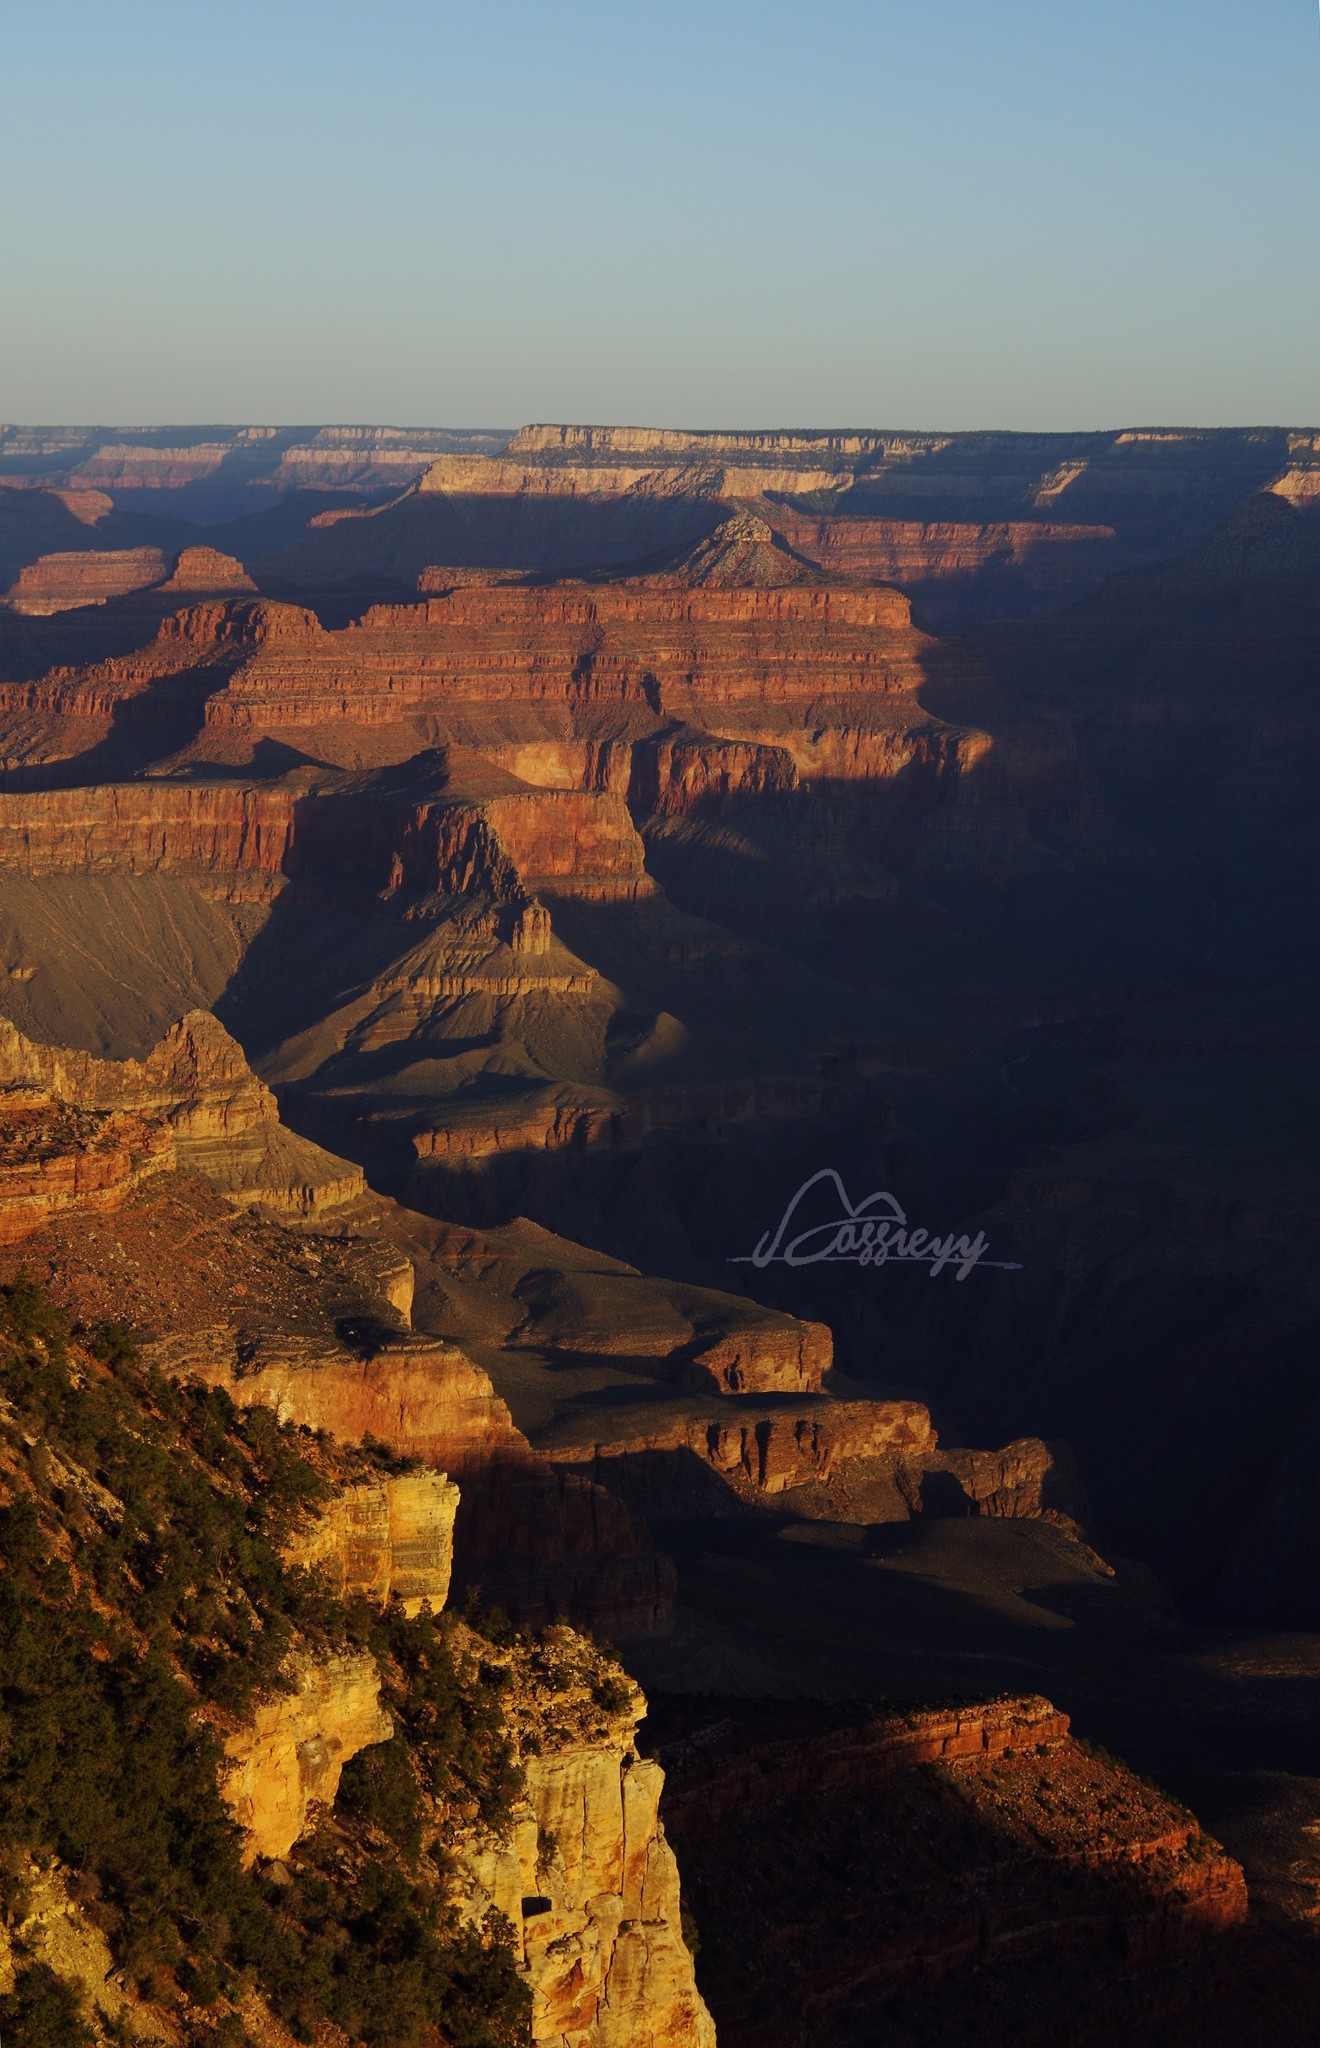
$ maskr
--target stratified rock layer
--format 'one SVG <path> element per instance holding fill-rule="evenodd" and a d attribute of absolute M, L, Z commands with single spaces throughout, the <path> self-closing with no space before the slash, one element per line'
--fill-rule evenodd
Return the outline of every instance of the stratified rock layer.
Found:
<path fill-rule="evenodd" d="M 0 1017 L 0 1103 L 7 1096 L 32 1128 L 35 1113 L 41 1140 L 26 1166 L 20 1150 L 10 1149 L 0 1175 L 0 1231 L 11 1237 L 37 1225 L 48 1214 L 96 1195 L 103 1207 L 132 1188 L 146 1173 L 181 1166 L 204 1176 L 232 1199 L 303 1217 L 354 1199 L 365 1190 L 361 1171 L 282 1128 L 274 1097 L 254 1076 L 239 1046 L 211 1014 L 197 1010 L 180 1021 L 143 1061 L 107 1061 L 73 1050 L 35 1044 Z"/>
<path fill-rule="evenodd" d="M 365 1596 L 381 1608 L 394 1599 L 413 1617 L 425 1606 L 438 1614 L 447 1600 L 453 1564 L 453 1531 L 460 1491 L 443 1472 L 424 1469 L 377 1476 L 340 1489 L 307 1530 L 285 1549 L 286 1561 L 325 1574 L 337 1597 Z"/>
<path fill-rule="evenodd" d="M 525 1770 L 525 1800 L 502 1839 L 474 1839 L 461 1851 L 471 1888 L 468 1910 L 475 1916 L 493 1903 L 513 1925 L 533 1995 L 532 2039 L 548 2048 L 714 2048 L 715 2029 L 696 1984 L 682 1925 L 678 1869 L 659 1813 L 664 1775 L 654 1760 L 639 1757 L 634 1736 L 647 1704 L 637 1689 L 560 1627 L 554 1627 L 530 1656 L 516 1653 L 509 1661 L 512 1689 L 504 1695 Z"/>

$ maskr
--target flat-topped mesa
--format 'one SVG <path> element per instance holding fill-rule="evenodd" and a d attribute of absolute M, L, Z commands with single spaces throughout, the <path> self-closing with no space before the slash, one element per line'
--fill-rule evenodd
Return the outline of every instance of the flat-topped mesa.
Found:
<path fill-rule="evenodd" d="M 988 521 L 869 516 L 854 508 L 846 518 L 777 502 L 773 508 L 774 528 L 785 545 L 818 565 L 824 574 L 896 586 L 914 595 L 926 617 L 955 624 L 960 622 L 959 603 L 966 601 L 970 618 L 1064 603 L 1097 588 L 1109 574 L 1133 561 L 1136 552 L 1113 525 L 1043 520 Z"/>
<path fill-rule="evenodd" d="M 161 595 L 177 593 L 197 594 L 224 593 L 255 594 L 257 587 L 237 559 L 208 546 L 195 546 L 182 550 L 169 577 L 159 588 Z"/>
<path fill-rule="evenodd" d="M 667 429 L 532 425 L 519 430 L 498 455 L 440 456 L 423 478 L 418 490 L 479 496 L 606 497 L 613 495 L 734 499 L 772 492 L 791 495 L 848 492 L 858 471 L 872 461 L 929 454 L 941 446 L 940 437 L 847 432 L 695 432 Z"/>
<path fill-rule="evenodd" d="M 737 796 L 772 797 L 788 795 L 799 786 L 799 770 L 788 748 L 749 740 L 719 739 L 699 732 L 681 731 L 633 745 L 628 791 L 630 806 L 646 817 L 682 816 L 722 808 Z"/>
<path fill-rule="evenodd" d="M 239 658 L 248 650 L 295 648 L 302 645 L 315 646 L 326 636 L 314 612 L 302 606 L 242 595 L 201 596 L 199 601 L 174 610 L 160 621 L 153 646 L 142 655 L 112 658 L 98 665 L 97 673 L 106 676 L 172 672 L 172 665 Z M 222 563 L 229 559 L 218 555 L 215 560 Z"/>
<path fill-rule="evenodd" d="M 212 475 L 230 452 L 230 443 L 219 440 L 176 446 L 154 446 L 106 439 L 87 449 L 71 473 L 71 479 L 80 489 L 117 490 L 128 489 L 175 490 Z"/>
<path fill-rule="evenodd" d="M 0 1088 L 29 1103 L 37 1097 L 70 1111 L 136 1119 L 155 1131 L 142 1139 L 143 1168 L 177 1166 L 202 1176 L 238 1205 L 258 1204 L 295 1216 L 312 1215 L 360 1197 L 366 1187 L 360 1169 L 283 1128 L 273 1094 L 253 1075 L 239 1046 L 209 1012 L 190 1011 L 143 1060 L 108 1061 L 83 1052 L 33 1043 L 0 1017 Z M 68 1206 L 77 1206 L 80 1192 L 76 1173 L 70 1183 Z M 137 1171 L 123 1175 L 121 1195 L 142 1175 Z M 70 1126 L 70 1145 L 78 1146 L 76 1116 Z"/>
<path fill-rule="evenodd" d="M 827 459 L 843 462 L 883 451 L 901 442 L 925 449 L 938 445 L 937 437 L 849 431 L 694 430 L 617 426 L 538 424 L 525 425 L 508 441 L 505 456 L 573 459 L 644 455 L 689 459 L 696 455 L 782 458 L 803 456 L 817 463 Z"/>
<path fill-rule="evenodd" d="M 752 588 L 642 580 L 596 585 L 467 587 L 409 606 L 377 606 L 341 632 L 285 635 L 278 646 L 257 647 L 206 704 L 207 728 L 247 726 L 270 732 L 348 721 L 369 727 L 427 715 L 449 724 L 467 707 L 548 706 L 573 718 L 612 708 L 632 714 L 636 730 L 653 729 L 659 717 L 684 717 L 699 725 L 713 709 L 809 706 L 823 699 L 871 699 L 909 694 L 925 679 L 920 659 L 930 643 L 912 627 L 909 601 L 897 591 L 804 583 Z"/>
<path fill-rule="evenodd" d="M 64 552 L 44 555 L 23 567 L 17 579 L 0 601 L 15 613 L 28 616 L 42 617 L 81 607 L 104 605 L 107 601 L 161 584 L 167 573 L 166 563 L 158 548 L 147 547 L 121 550 Z"/>
<path fill-rule="evenodd" d="M 435 495 L 494 500 L 589 500 L 599 502 L 620 498 L 639 500 L 684 500 L 690 503 L 727 501 L 769 492 L 786 494 L 844 492 L 853 484 L 852 471 L 835 465 L 808 468 L 794 462 L 778 465 L 723 462 L 700 450 L 689 459 L 648 465 L 642 457 L 611 462 L 606 458 L 592 463 L 521 460 L 504 456 L 445 455 L 431 464 L 416 486 L 415 500 L 422 503 Z"/>
<path fill-rule="evenodd" d="M 692 1497 L 707 1514 L 721 1499 L 715 1487 L 684 1481 L 697 1460 L 727 1489 L 729 1513 L 740 1503 L 761 1502 L 830 1478 L 858 1459 L 921 1460 L 934 1452 L 937 1439 L 926 1408 L 914 1401 L 838 1401 L 817 1399 L 799 1410 L 787 1405 L 763 1413 L 741 1401 L 729 1421 L 712 1419 L 706 1410 L 697 1418 L 676 1417 L 671 1407 L 648 1421 L 631 1420 L 602 1436 L 609 1420 L 600 1413 L 559 1424 L 541 1447 L 549 1458 L 609 1488 L 639 1513 L 674 1514 Z"/>
<path fill-rule="evenodd" d="M 443 477 L 443 460 L 424 480 L 422 488 L 563 493 L 691 490 L 683 479 L 708 479 L 726 497 L 855 491 L 860 513 L 872 497 L 926 498 L 942 517 L 955 517 L 978 499 L 996 509 L 991 516 L 1029 512 L 1065 497 L 1085 504 L 1088 519 L 1096 499 L 1106 499 L 1126 516 L 1179 515 L 1203 499 L 1261 486 L 1291 451 L 1283 430 L 1144 431 L 1037 434 L 1005 433 L 926 433 L 842 430 L 741 432 L 539 424 L 525 426 L 494 456 L 470 458 L 463 483 Z"/>
<path fill-rule="evenodd" d="M 482 813 L 511 861 L 523 888 L 530 894 L 572 896 L 599 900 L 634 901 L 655 894 L 657 885 L 645 871 L 644 848 L 622 796 L 612 791 L 536 790 L 488 799 Z M 525 940 L 526 950 L 536 950 L 535 933 L 529 925 Z"/>
<path fill-rule="evenodd" d="M 256 594 L 256 586 L 237 560 L 205 545 L 183 549 L 171 570 L 159 548 L 147 547 L 113 550 L 80 550 L 44 554 L 23 566 L 16 581 L 0 600 L 14 612 L 26 616 L 42 617 L 140 594 L 154 598 L 188 594 Z"/>
<path fill-rule="evenodd" d="M 131 438 L 100 430 L 65 430 L 66 474 L 79 484 L 123 492 L 169 493 L 177 490 L 212 497 L 217 513 L 259 490 L 267 502 L 270 495 L 300 489 L 368 492 L 412 482 L 439 452 L 452 447 L 498 448 L 506 437 L 500 433 L 380 427 L 311 427 L 294 430 L 270 425 L 211 430 L 210 438 L 190 445 L 169 445 L 158 435 Z"/>
<path fill-rule="evenodd" d="M 719 806 L 732 797 L 790 792 L 800 779 L 891 780 L 900 774 L 915 794 L 924 786 L 927 759 L 958 777 L 970 736 L 931 717 L 920 701 L 933 643 L 912 626 L 908 599 L 889 588 L 828 585 L 772 539 L 754 515 L 742 514 L 655 570 L 593 585 L 459 587 L 415 605 L 372 607 L 357 624 L 329 632 L 301 608 L 239 598 L 187 606 L 164 621 L 150 646 L 81 671 L 57 669 L 40 682 L 0 685 L 0 711 L 12 714 L 18 758 L 28 758 L 32 715 L 50 719 L 48 747 L 62 756 L 59 720 L 114 719 L 122 698 L 187 674 L 197 675 L 204 727 L 191 750 L 207 760 L 248 761 L 258 735 L 301 741 L 309 757 L 350 767 L 445 742 L 535 785 L 623 796 L 644 813 L 667 814 Z M 176 801 L 155 781 L 162 817 Z M 85 858 L 104 862 L 104 849 L 88 843 Z"/>
<path fill-rule="evenodd" d="M 654 1402 L 621 1416 L 599 1408 L 556 1421 L 538 1433 L 538 1448 L 553 1462 L 609 1489 L 639 1516 L 732 1515 L 768 1506 L 829 1503 L 829 1519 L 875 1525 L 950 1519 L 1040 1520 L 1084 1542 L 1077 1519 L 1057 1502 L 1076 1498 L 1050 1447 L 1039 1439 L 1021 1439 L 995 1452 L 940 1448 L 927 1408 L 911 1400 L 843 1401 L 817 1395 L 798 1404 L 779 1396 L 772 1407 L 746 1396 L 734 1403 L 728 1419 L 716 1415 L 707 1401 L 695 1416 Z"/>

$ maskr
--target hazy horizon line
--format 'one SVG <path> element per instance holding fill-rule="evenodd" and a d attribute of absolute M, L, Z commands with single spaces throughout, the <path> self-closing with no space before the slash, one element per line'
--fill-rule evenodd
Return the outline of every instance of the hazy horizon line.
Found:
<path fill-rule="evenodd" d="M 223 431 L 264 428 L 274 431 L 387 431 L 391 432 L 510 435 L 536 427 L 568 428 L 577 431 L 675 432 L 692 436 L 782 434 L 823 439 L 841 435 L 909 436 L 948 434 L 1026 438 L 1061 435 L 1162 434 L 1166 435 L 1304 433 L 1320 434 L 1320 424 L 1285 420 L 1206 424 L 1193 421 L 1130 421 L 1102 426 L 1029 427 L 861 424 L 854 422 L 806 426 L 788 422 L 741 425 L 690 426 L 672 421 L 550 419 L 546 417 L 519 420 L 518 425 L 414 421 L 402 423 L 386 418 L 338 418 L 280 419 L 252 416 L 247 418 L 138 421 L 52 419 L 32 421 L 0 420 L 0 433 L 81 432 L 145 433 Z"/>

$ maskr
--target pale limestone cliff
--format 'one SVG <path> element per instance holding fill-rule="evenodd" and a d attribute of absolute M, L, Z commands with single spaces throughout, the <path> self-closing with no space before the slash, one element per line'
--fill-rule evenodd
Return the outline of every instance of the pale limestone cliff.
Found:
<path fill-rule="evenodd" d="M 377 1476 L 343 1488 L 310 1526 L 285 1548 L 287 1562 L 326 1573 L 337 1597 L 365 1596 L 382 1607 L 394 1597 L 412 1617 L 426 1604 L 439 1613 L 447 1598 L 452 1570 L 454 1525 L 459 1503 L 459 1488 L 443 1473 L 425 1469 Z"/>
<path fill-rule="evenodd" d="M 380 1703 L 380 1676 L 373 1659 L 364 1652 L 313 1660 L 300 1658 L 288 1673 L 293 1689 L 259 1703 L 249 1724 L 229 1736 L 223 1745 L 230 1765 L 221 1789 L 244 1833 L 244 1861 L 283 1857 L 306 1830 L 315 1807 L 332 1805 L 344 1764 L 365 1747 L 391 1739 L 394 1725 Z"/>
<path fill-rule="evenodd" d="M 677 497 L 731 500 L 765 491 L 790 494 L 848 490 L 853 482 L 850 472 L 826 468 L 745 466 L 699 460 L 673 465 L 644 466 L 639 464 L 561 465 L 525 464 L 496 457 L 454 455 L 438 457 L 416 486 L 421 493 L 511 497 L 589 497 L 625 494 L 646 497 Z"/>
<path fill-rule="evenodd" d="M 647 2044 L 714 2048 L 715 2028 L 695 1986 L 691 1956 L 682 1937 L 679 1872 L 658 1814 L 664 1775 L 658 1764 L 629 1752 L 598 1754 L 586 1750 L 534 1761 L 527 1771 L 528 1796 L 541 1838 L 553 1831 L 565 1864 L 562 1906 L 523 1920 L 524 1949 L 535 1996 L 534 2039 L 567 2048 L 589 2027 L 599 2048 L 647 2048 Z M 549 1875 L 551 1900 L 561 1883 L 554 1868 Z"/>
<path fill-rule="evenodd" d="M 466 1911 L 475 1918 L 493 1903 L 512 1924 L 533 1998 L 533 2040 L 547 2048 L 714 2048 L 715 2027 L 696 1987 L 692 1959 L 681 1930 L 679 1873 L 658 1812 L 664 1772 L 637 1754 L 633 1736 L 646 1704 L 638 1690 L 570 1629 L 549 1629 L 535 1653 L 510 1654 L 514 1685 L 509 1716 L 520 1738 L 526 1798 L 503 1837 L 472 1840 L 460 1853 L 469 1886 Z"/>
<path fill-rule="evenodd" d="M 524 1791 L 507 1824 L 494 1834 L 473 1825 L 446 1843 L 457 1859 L 459 1911 L 477 1922 L 494 1906 L 508 1920 L 533 2002 L 532 2036 L 544 2048 L 714 2048 L 715 2028 L 696 1987 L 692 1959 L 682 1933 L 679 1873 L 658 1812 L 664 1777 L 658 1764 L 638 1756 L 634 1737 L 646 1704 L 639 1690 L 587 1640 L 558 1625 L 536 1642 L 502 1650 L 458 1625 L 452 1644 L 461 1663 L 506 1667 L 505 1718 L 524 1771 Z M 245 1861 L 284 1857 L 334 1797 L 343 1765 L 361 1749 L 390 1738 L 393 1726 L 379 1704 L 379 1675 L 370 1657 L 361 1653 L 293 1667 L 294 1690 L 258 1706 L 250 1724 L 225 1742 L 231 1768 L 223 1790 L 245 1834 Z"/>
<path fill-rule="evenodd" d="M 488 1375 L 455 1346 L 424 1337 L 400 1339 L 367 1356 L 318 1338 L 269 1338 L 240 1353 L 233 1328 L 221 1327 L 186 1335 L 154 1349 L 165 1369 L 193 1374 L 223 1387 L 240 1407 L 265 1405 L 283 1421 L 328 1431 L 347 1444 L 373 1438 L 400 1454 L 436 1465 L 476 1464 L 496 1454 L 527 1455 L 526 1440 L 515 1430 L 507 1405 L 496 1395 Z"/>

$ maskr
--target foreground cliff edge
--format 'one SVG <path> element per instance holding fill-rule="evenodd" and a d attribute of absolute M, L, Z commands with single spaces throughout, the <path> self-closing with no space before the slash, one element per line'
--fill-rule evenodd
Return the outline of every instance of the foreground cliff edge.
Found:
<path fill-rule="evenodd" d="M 40 1293 L 19 1283 L 0 1302 L 0 1625 L 2 1665 L 0 2010 L 8 2040 L 29 2041 L 424 2043 L 714 2043 L 682 1934 L 677 1871 L 657 1814 L 663 1775 L 633 1744 L 644 1701 L 618 1665 L 565 1625 L 519 1637 L 501 1623 L 444 1615 L 457 1489 L 440 1476 L 234 1406 L 221 1391 L 166 1381 L 113 1325 L 73 1339 Z"/>

